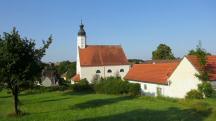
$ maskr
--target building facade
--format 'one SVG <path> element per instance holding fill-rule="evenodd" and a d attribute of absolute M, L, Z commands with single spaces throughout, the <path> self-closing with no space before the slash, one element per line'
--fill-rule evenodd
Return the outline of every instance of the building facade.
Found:
<path fill-rule="evenodd" d="M 82 24 L 81 23 L 77 38 L 77 56 L 76 75 L 71 79 L 71 83 L 74 83 L 86 78 L 90 83 L 97 78 L 104 78 L 112 76 L 119 76 L 123 78 L 127 73 L 129 70 L 130 66 L 128 62 L 127 58 L 122 47 L 119 45 L 87 45 L 86 37 L 86 33 L 84 29 L 84 25 Z"/>
<path fill-rule="evenodd" d="M 193 89 L 197 89 L 199 84 L 202 82 L 194 75 L 199 74 L 199 61 L 197 57 L 193 56 L 187 56 L 182 59 L 181 62 L 172 63 L 152 64 L 137 64 L 133 66 L 125 77 L 125 79 L 132 83 L 139 83 L 141 86 L 142 94 L 147 95 L 156 96 L 160 95 L 169 97 L 180 98 L 184 98 L 189 91 Z M 216 88 L 216 56 L 208 56 L 207 58 L 207 62 L 206 67 L 210 73 L 209 74 L 209 78 L 210 82 L 215 90 Z"/>

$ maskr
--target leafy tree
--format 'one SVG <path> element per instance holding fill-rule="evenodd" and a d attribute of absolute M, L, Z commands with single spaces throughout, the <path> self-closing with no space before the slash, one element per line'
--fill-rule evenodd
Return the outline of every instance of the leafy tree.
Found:
<path fill-rule="evenodd" d="M 56 67 L 58 74 L 60 74 L 61 75 L 66 73 L 66 78 L 67 80 L 71 78 L 72 76 L 76 74 L 76 62 L 65 61 L 61 61 L 63 62 L 60 62 L 60 64 L 56 66 Z"/>
<path fill-rule="evenodd" d="M 68 68 L 68 64 L 69 65 L 72 63 L 69 61 L 63 61 L 59 63 L 60 64 L 56 66 L 57 70 L 60 75 L 65 74 L 63 73 L 67 72 Z"/>
<path fill-rule="evenodd" d="M 206 98 L 207 97 L 211 97 L 214 90 L 213 89 L 211 84 L 207 82 L 202 82 L 202 83 L 198 85 L 198 90 L 204 94 Z"/>
<path fill-rule="evenodd" d="M 202 48 L 202 44 L 200 40 L 198 44 L 199 45 L 197 45 L 195 50 L 193 49 L 189 51 L 188 55 L 195 55 L 202 56 L 211 55 L 211 53 L 209 53 L 204 49 Z"/>
<path fill-rule="evenodd" d="M 72 62 L 68 67 L 67 73 L 66 74 L 66 78 L 67 80 L 72 79 L 70 78 L 76 74 L 76 62 Z"/>
<path fill-rule="evenodd" d="M 195 74 L 195 75 L 198 79 L 202 81 L 202 83 L 198 85 L 198 91 L 199 91 L 206 97 L 211 97 L 212 93 L 213 93 L 213 89 L 211 84 L 207 81 L 209 81 L 209 76 L 208 71 L 206 67 L 207 61 L 207 56 L 210 55 L 211 55 L 211 54 L 205 51 L 206 50 L 202 48 L 202 45 L 200 40 L 198 46 L 197 44 L 196 50 L 192 50 L 188 52 L 190 53 L 187 55 L 193 55 L 197 56 L 198 60 L 199 58 L 199 63 L 200 67 L 199 74 Z"/>
<path fill-rule="evenodd" d="M 152 59 L 159 60 L 160 60 L 169 59 L 167 60 L 175 59 L 174 54 L 173 56 L 172 49 L 170 47 L 165 44 L 160 44 L 155 51 L 152 52 Z"/>
<path fill-rule="evenodd" d="M 19 101 L 19 100 L 18 96 L 20 91 L 24 89 L 31 88 L 40 77 L 41 76 L 42 64 L 41 60 L 52 41 L 52 37 L 50 36 L 47 41 L 43 41 L 43 47 L 42 47 L 38 49 L 35 48 L 36 45 L 34 40 L 25 38 L 21 38 L 21 37 L 16 29 L 17 28 L 13 28 L 12 32 L 8 33 L 4 32 L 2 37 L 0 37 L 0 84 L 4 86 L 4 88 L 8 88 L 12 93 L 14 101 L 14 108 L 16 115 L 22 114 L 18 107 Z"/>

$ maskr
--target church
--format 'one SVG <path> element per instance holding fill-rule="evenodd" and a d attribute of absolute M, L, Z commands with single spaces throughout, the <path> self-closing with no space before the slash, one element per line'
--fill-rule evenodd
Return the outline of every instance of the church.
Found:
<path fill-rule="evenodd" d="M 76 68 L 76 75 L 72 77 L 71 82 L 72 84 L 82 79 L 87 79 L 90 83 L 94 80 L 98 78 L 104 78 L 112 76 L 116 77 L 117 76 L 123 78 L 128 72 L 130 68 L 130 63 L 129 65 L 128 60 L 121 45 L 87 45 L 86 34 L 85 30 L 84 29 L 84 25 L 81 23 L 77 38 L 77 54 L 76 63 L 77 61 Z"/>

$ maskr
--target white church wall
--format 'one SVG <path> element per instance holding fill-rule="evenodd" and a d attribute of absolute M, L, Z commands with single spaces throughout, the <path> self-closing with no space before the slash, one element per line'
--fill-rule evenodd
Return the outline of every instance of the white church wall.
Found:
<path fill-rule="evenodd" d="M 216 90 L 216 81 L 212 81 L 209 83 L 211 83 L 213 88 Z"/>
<path fill-rule="evenodd" d="M 95 76 L 95 75 L 99 75 L 99 76 L 104 78 L 105 77 L 116 76 L 117 74 L 121 76 L 123 78 L 127 73 L 129 71 L 130 65 L 116 65 L 114 66 L 105 66 L 89 67 L 81 67 L 81 79 L 82 79 L 86 78 L 89 82 L 93 82 L 92 81 Z M 100 73 L 96 73 L 97 70 L 100 70 Z M 125 70 L 123 71 L 125 72 L 120 72 L 121 69 Z M 111 72 L 108 72 L 108 70 L 111 70 Z"/>

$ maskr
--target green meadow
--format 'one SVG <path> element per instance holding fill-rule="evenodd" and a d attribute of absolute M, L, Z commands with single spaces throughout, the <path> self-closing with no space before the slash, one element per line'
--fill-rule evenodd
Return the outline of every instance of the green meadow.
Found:
<path fill-rule="evenodd" d="M 16 117 L 10 115 L 13 111 L 13 101 L 11 96 L 5 90 L 0 93 L 0 121 L 216 121 L 216 99 L 190 100 L 182 100 L 163 98 L 146 97 L 144 96 L 137 97 L 121 96 L 100 94 L 88 93 L 78 93 L 67 91 L 57 91 L 40 93 L 32 94 L 26 94 L 24 93 L 19 96 L 21 102 L 20 107 L 23 112 L 25 112 L 25 115 Z"/>

